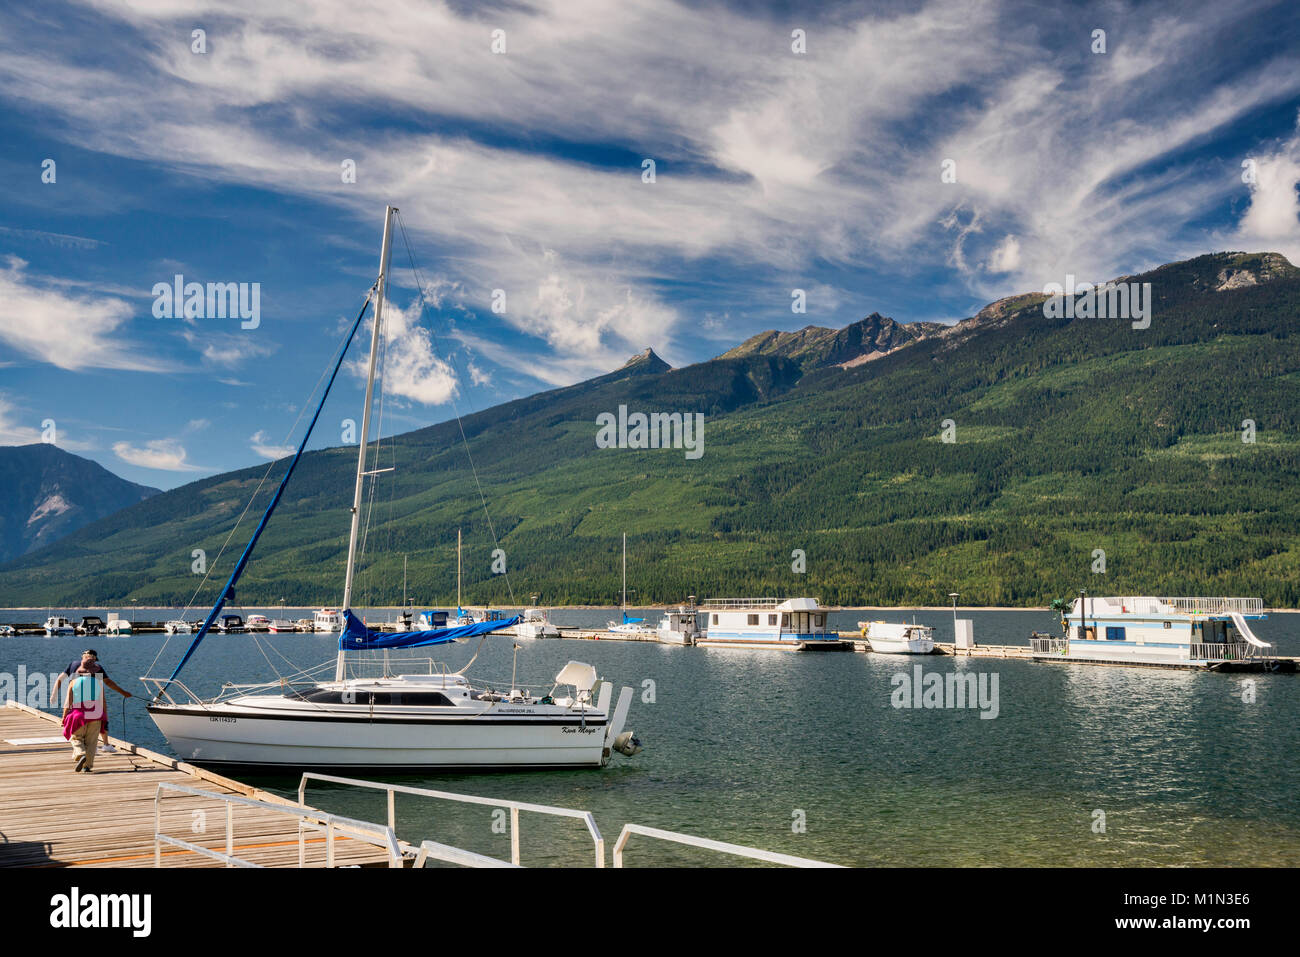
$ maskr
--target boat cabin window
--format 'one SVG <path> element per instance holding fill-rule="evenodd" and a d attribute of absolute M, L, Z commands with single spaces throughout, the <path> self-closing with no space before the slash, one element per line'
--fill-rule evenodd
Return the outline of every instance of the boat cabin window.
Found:
<path fill-rule="evenodd" d="M 770 626 L 775 626 L 777 623 L 777 614 L 769 614 L 767 624 Z"/>
<path fill-rule="evenodd" d="M 452 702 L 441 692 L 390 692 L 344 691 L 315 688 L 290 689 L 285 692 L 284 697 L 320 704 L 395 705 L 422 706 L 451 706 Z"/>
<path fill-rule="evenodd" d="M 789 613 L 783 613 L 781 616 L 781 627 L 788 629 L 790 625 L 790 618 Z"/>
<path fill-rule="evenodd" d="M 1167 621 L 1163 622 L 1163 628 L 1166 629 L 1170 629 L 1171 627 L 1171 622 Z"/>
<path fill-rule="evenodd" d="M 1118 627 L 1106 626 L 1106 640 L 1117 640 L 1121 641 L 1125 640 L 1126 630 L 1124 627 Z"/>
<path fill-rule="evenodd" d="M 759 616 L 756 614 L 748 614 L 747 617 L 747 624 L 751 626 L 757 626 L 759 623 Z"/>
<path fill-rule="evenodd" d="M 719 617 L 717 613 L 713 613 L 712 616 L 712 624 L 716 626 L 719 622 Z"/>
<path fill-rule="evenodd" d="M 824 613 L 813 616 L 814 620 L 814 625 L 818 630 L 824 629 L 826 617 Z"/>

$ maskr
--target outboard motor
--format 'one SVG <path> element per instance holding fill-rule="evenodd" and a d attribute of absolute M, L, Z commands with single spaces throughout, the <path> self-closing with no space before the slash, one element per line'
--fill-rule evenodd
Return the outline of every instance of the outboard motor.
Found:
<path fill-rule="evenodd" d="M 643 748 L 641 743 L 632 731 L 624 731 L 616 737 L 613 745 L 613 749 L 626 756 L 631 757 L 640 752 Z"/>

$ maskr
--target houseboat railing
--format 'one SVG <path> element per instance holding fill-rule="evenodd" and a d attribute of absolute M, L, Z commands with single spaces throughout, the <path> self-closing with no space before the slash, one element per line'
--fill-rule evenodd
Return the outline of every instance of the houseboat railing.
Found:
<path fill-rule="evenodd" d="M 785 600 L 773 597 L 763 598 L 735 599 L 716 599 L 703 601 L 699 607 L 703 609 L 739 609 L 762 608 L 774 608 Z"/>
<path fill-rule="evenodd" d="M 1252 658 L 1270 656 L 1257 654 L 1259 650 L 1248 643 L 1192 643 L 1190 647 L 1190 658 L 1196 660 L 1242 660 Z"/>
<path fill-rule="evenodd" d="M 1162 614 L 1171 611 L 1180 614 L 1224 614 L 1235 612 L 1245 615 L 1258 615 L 1263 613 L 1263 602 L 1258 598 L 1226 597 L 1127 597 L 1119 600 L 1132 612 L 1147 614 Z"/>

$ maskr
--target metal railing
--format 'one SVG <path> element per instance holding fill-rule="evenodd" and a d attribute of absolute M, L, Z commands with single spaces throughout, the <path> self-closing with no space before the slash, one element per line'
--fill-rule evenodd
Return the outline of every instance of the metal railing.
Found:
<path fill-rule="evenodd" d="M 805 868 L 839 868 L 843 866 L 831 863 L 782 854 L 758 849 L 635 824 L 626 824 L 621 832 L 613 852 L 613 867 L 623 868 L 623 857 L 626 845 L 631 835 L 638 834 L 666 841 L 723 853 L 787 866 Z"/>
<path fill-rule="evenodd" d="M 1189 657 L 1194 660 L 1242 660 L 1255 657 L 1269 657 L 1265 655 L 1256 655 L 1257 649 L 1245 642 L 1238 643 L 1191 643 Z"/>
<path fill-rule="evenodd" d="M 387 792 L 388 829 L 395 832 L 395 793 L 401 793 L 455 802 L 510 809 L 511 865 L 520 865 L 520 837 L 519 812 L 523 811 L 577 819 L 584 822 L 593 840 L 596 868 L 605 867 L 605 843 L 592 814 L 587 811 L 500 799 L 459 794 L 409 786 L 347 778 L 313 772 L 304 772 L 299 785 L 299 805 L 305 807 L 307 782 L 313 780 L 383 791 Z M 472 853 L 452 848 L 462 855 Z M 437 849 L 444 846 L 426 842 Z"/>
<path fill-rule="evenodd" d="M 723 599 L 707 600 L 698 605 L 702 609 L 734 609 L 757 608 L 774 608 L 785 600 L 773 597 L 738 599 Z"/>
<path fill-rule="evenodd" d="M 1069 648 L 1069 642 L 1067 638 L 1047 636 L 1032 636 L 1030 640 L 1031 649 L 1033 654 L 1048 654 L 1067 655 Z"/>
<path fill-rule="evenodd" d="M 1120 602 L 1132 612 L 1157 615 L 1171 612 L 1179 614 L 1225 614 L 1233 612 L 1252 615 L 1263 614 L 1263 601 L 1258 598 L 1226 597 L 1153 597 L 1137 596 L 1111 600 Z"/>
<path fill-rule="evenodd" d="M 423 868 L 429 858 L 470 867 L 491 868 L 516 868 L 520 865 L 462 849 L 425 840 L 421 845 L 414 864 L 414 868 Z"/>
<path fill-rule="evenodd" d="M 388 854 L 390 867 L 401 868 L 405 857 L 393 828 L 323 812 L 310 808 L 281 805 L 245 797 L 204 790 L 168 782 L 160 782 L 155 797 L 155 867 L 161 867 L 161 847 L 165 843 L 223 862 L 229 867 L 258 867 L 262 866 L 234 857 L 233 815 L 235 806 L 251 807 L 296 818 L 298 826 L 299 867 L 305 867 L 305 829 L 323 830 L 326 835 L 326 867 L 335 867 L 335 836 L 340 834 L 384 849 Z M 225 826 L 226 848 L 225 853 L 162 833 L 161 802 L 164 790 L 211 799 L 225 804 Z"/>

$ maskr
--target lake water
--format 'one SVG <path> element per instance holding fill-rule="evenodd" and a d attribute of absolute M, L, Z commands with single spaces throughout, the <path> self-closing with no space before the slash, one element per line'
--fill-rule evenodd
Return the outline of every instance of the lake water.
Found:
<path fill-rule="evenodd" d="M 593 663 L 602 677 L 638 690 L 629 722 L 646 748 L 631 760 L 617 755 L 606 770 L 404 776 L 403 783 L 591 810 L 611 846 L 624 822 L 632 822 L 849 865 L 1148 865 L 1295 866 L 1300 863 L 1300 675 L 1238 675 L 1042 663 L 1025 660 L 734 651 L 608 641 L 549 640 L 519 643 L 519 680 L 545 685 L 570 658 Z M 261 681 L 332 658 L 337 640 L 329 635 L 215 636 L 203 644 L 182 676 L 199 693 L 214 694 L 222 681 Z M 87 645 L 94 646 L 112 677 L 133 692 L 161 649 L 153 674 L 168 675 L 190 636 L 126 638 L 0 638 L 0 673 L 59 671 Z M 508 836 L 494 832 L 491 809 L 398 796 L 398 833 L 408 841 L 428 838 L 508 858 Z M 919 665 L 928 672 L 997 675 L 997 716 L 985 720 L 978 709 L 903 709 L 892 707 L 893 678 Z M 581 823 L 523 814 L 523 864 L 590 864 L 592 848 Z M 977 642 L 1024 643 L 1032 630 L 1056 630 L 1054 614 L 1023 612 L 970 612 Z M 311 804 L 351 816 L 383 821 L 384 795 L 321 786 L 308 792 Z M 727 864 L 731 859 L 633 837 L 628 864 Z M 136 698 L 125 709 L 115 694 L 111 703 L 112 732 L 157 750 L 169 750 Z M 831 623 L 845 631 L 867 617 L 932 624 L 938 640 L 952 640 L 951 611 L 837 612 Z M 511 641 L 489 639 L 470 676 L 502 687 L 511 679 Z M 1276 614 L 1252 627 L 1283 654 L 1300 655 L 1300 614 Z M 557 610 L 552 618 L 563 627 L 602 627 L 618 610 Z M 296 789 L 296 778 L 240 774 L 241 778 L 288 795 Z M 468 661 L 477 642 L 434 650 L 454 669 Z M 0 622 L 43 620 L 36 612 L 0 612 Z M 141 609 L 140 619 L 162 620 L 171 614 Z M 1242 700 L 1245 679 L 1254 681 L 1254 701 Z"/>

